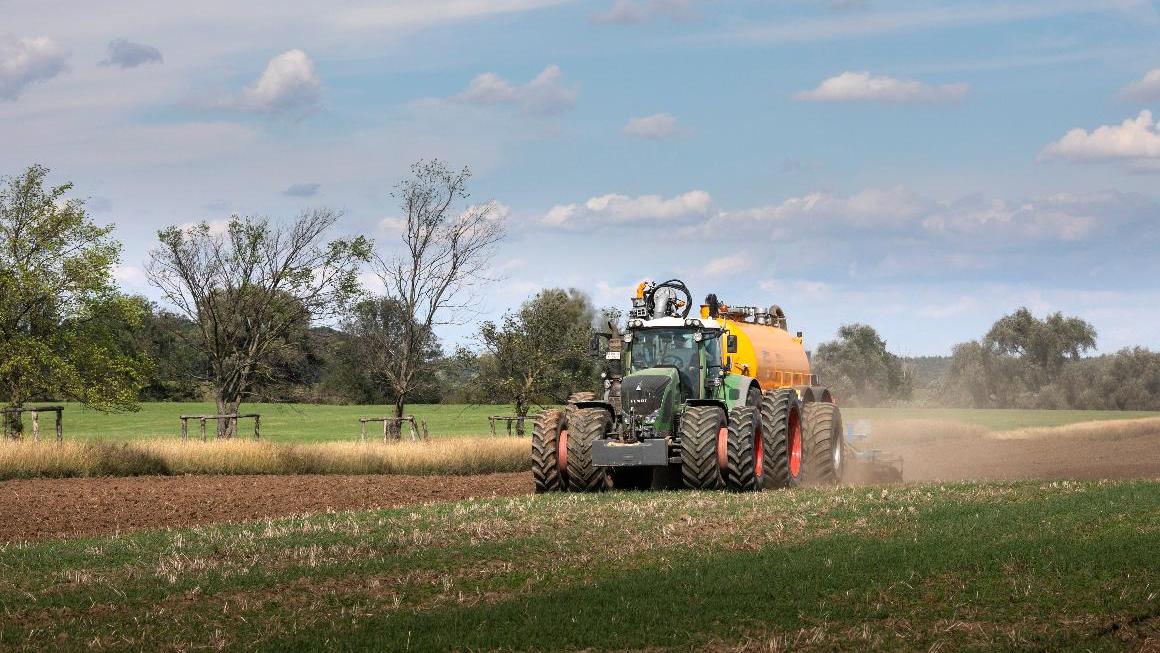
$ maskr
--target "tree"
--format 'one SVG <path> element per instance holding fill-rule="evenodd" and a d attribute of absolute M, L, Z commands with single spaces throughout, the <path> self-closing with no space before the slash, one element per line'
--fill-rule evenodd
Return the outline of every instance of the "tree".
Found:
<path fill-rule="evenodd" d="M 466 168 L 456 172 L 439 160 L 416 162 L 411 169 L 411 176 L 397 185 L 395 195 L 401 203 L 402 252 L 388 260 L 380 258 L 378 274 L 385 288 L 385 296 L 398 303 L 402 317 L 400 338 L 394 343 L 395 353 L 374 373 L 391 384 L 396 417 L 401 417 L 406 403 L 426 375 L 425 359 L 435 327 L 455 322 L 461 312 L 473 304 L 476 296 L 472 291 L 488 280 L 486 274 L 496 245 L 506 233 L 495 202 L 468 206 L 461 210 L 454 205 L 469 198 L 467 187 L 471 172 Z"/>
<path fill-rule="evenodd" d="M 839 397 L 852 403 L 867 405 L 877 403 L 884 400 L 909 398 L 911 391 L 911 383 L 902 366 L 900 358 L 886 350 L 886 343 L 871 326 L 860 324 L 848 324 L 839 328 L 837 340 L 820 344 L 817 349 L 814 361 L 815 370 L 821 379 L 835 389 Z"/>
<path fill-rule="evenodd" d="M 1078 360 L 1082 354 L 1095 348 L 1097 335 L 1094 326 L 1077 317 L 1065 317 L 1059 311 L 1042 320 L 1036 319 L 1027 308 L 1023 307 L 995 322 L 984 338 L 984 345 L 996 353 L 1017 356 L 1029 367 L 1028 371 L 1039 375 L 1040 383 L 1055 375 L 1066 360 Z"/>
<path fill-rule="evenodd" d="M 404 355 L 399 344 L 415 334 L 402 301 L 387 297 L 375 297 L 361 301 L 352 307 L 343 322 L 343 330 L 350 337 L 340 352 L 342 384 L 355 400 L 361 403 L 379 403 L 385 400 L 396 404 L 398 387 L 392 372 L 401 368 L 405 362 L 399 359 Z M 407 395 L 414 400 L 430 400 L 439 396 L 438 382 L 435 371 L 443 352 L 434 331 L 426 331 L 426 339 L 411 350 L 415 374 Z"/>
<path fill-rule="evenodd" d="M 546 289 L 524 303 L 516 313 L 506 313 L 501 324 L 485 321 L 478 332 L 486 353 L 480 360 L 479 385 L 482 393 L 492 400 L 514 403 L 517 416 L 525 417 L 533 403 L 564 403 L 570 393 L 579 387 L 590 388 L 595 382 L 596 364 L 589 355 L 589 344 L 596 312 L 587 296 L 575 289 Z"/>
<path fill-rule="evenodd" d="M 223 231 L 203 222 L 190 228 L 171 227 L 158 232 L 159 247 L 151 251 L 147 270 L 151 280 L 178 311 L 197 324 L 195 343 L 206 358 L 208 378 L 220 414 L 235 414 L 244 398 L 251 394 L 254 381 L 270 369 L 270 364 L 297 325 L 338 315 L 360 291 L 357 275 L 360 263 L 370 261 L 371 243 L 363 237 L 322 242 L 325 234 L 336 222 L 340 214 L 323 209 L 302 212 L 290 225 L 272 226 L 267 219 L 233 217 Z M 219 423 L 219 437 L 232 436 L 234 425 L 226 421 Z"/>
<path fill-rule="evenodd" d="M 0 180 L 0 389 L 6 396 L 8 407 L 18 408 L 34 397 L 55 397 L 79 401 L 98 410 L 135 409 L 138 390 L 149 366 L 144 356 L 123 354 L 115 344 L 121 326 L 138 322 L 139 306 L 119 293 L 111 273 L 119 259 L 120 245 L 111 237 L 113 226 L 99 227 L 88 218 L 82 200 L 65 198 L 72 184 L 45 187 L 48 169 L 34 164 L 21 175 Z M 9 423 L 14 433 L 21 430 L 19 417 L 10 414 Z"/>

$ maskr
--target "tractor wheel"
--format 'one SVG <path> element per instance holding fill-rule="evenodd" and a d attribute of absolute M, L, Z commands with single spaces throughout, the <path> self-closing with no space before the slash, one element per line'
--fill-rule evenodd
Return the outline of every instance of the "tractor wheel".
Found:
<path fill-rule="evenodd" d="M 751 491 L 759 491 L 762 487 L 763 463 L 762 459 L 761 414 L 756 409 L 747 406 L 735 408 L 730 414 L 727 444 L 727 462 L 724 472 L 724 479 L 726 487 L 731 490 L 740 492 Z"/>
<path fill-rule="evenodd" d="M 817 402 L 804 405 L 804 461 L 802 478 L 806 483 L 824 485 L 839 483 L 842 479 L 844 434 L 841 415 L 837 406 L 831 403 Z"/>
<path fill-rule="evenodd" d="M 535 492 L 540 493 L 563 490 L 566 486 L 566 472 L 561 464 L 561 449 L 566 447 L 568 435 L 566 430 L 562 412 L 558 410 L 546 410 L 537 417 L 532 433 L 532 469 Z"/>
<path fill-rule="evenodd" d="M 606 489 L 608 481 L 606 471 L 594 465 L 592 459 L 592 446 L 595 441 L 604 438 L 610 427 L 609 415 L 605 410 L 597 408 L 575 409 L 568 417 L 568 439 L 566 447 L 567 489 L 576 492 L 597 492 Z"/>
<path fill-rule="evenodd" d="M 770 489 L 797 487 L 801 482 L 802 462 L 802 403 L 796 391 L 791 389 L 780 389 L 765 392 L 762 405 L 763 469 L 764 474 L 763 481 L 764 487 Z"/>
<path fill-rule="evenodd" d="M 719 489 L 723 484 L 722 470 L 728 432 L 724 411 L 716 406 L 694 406 L 686 409 L 682 415 L 680 428 L 681 446 L 681 469 L 684 486 L 691 489 Z"/>

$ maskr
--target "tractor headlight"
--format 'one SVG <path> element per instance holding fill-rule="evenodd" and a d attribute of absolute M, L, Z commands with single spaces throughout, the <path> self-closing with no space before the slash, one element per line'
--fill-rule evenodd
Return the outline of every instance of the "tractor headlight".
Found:
<path fill-rule="evenodd" d="M 630 331 L 623 334 L 622 339 L 625 343 L 631 343 L 633 339 L 633 333 Z"/>
<path fill-rule="evenodd" d="M 696 332 L 695 332 L 693 337 L 695 342 L 700 342 L 703 340 L 703 336 L 702 332 L 698 331 Z"/>

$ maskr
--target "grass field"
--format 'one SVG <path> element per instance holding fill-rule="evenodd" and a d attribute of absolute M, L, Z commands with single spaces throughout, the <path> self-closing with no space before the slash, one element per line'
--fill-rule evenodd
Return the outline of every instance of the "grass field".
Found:
<path fill-rule="evenodd" d="M 386 406 L 360 406 L 252 404 L 244 406 L 244 411 L 261 413 L 263 437 L 279 442 L 316 442 L 357 440 L 359 436 L 359 416 L 388 416 L 393 408 Z M 64 418 L 66 438 L 118 440 L 165 438 L 177 437 L 180 433 L 179 414 L 211 414 L 216 409 L 209 403 L 158 403 L 143 403 L 139 412 L 104 414 L 73 404 L 67 405 Z M 1054 426 L 1084 421 L 1156 416 L 1160 413 L 1130 411 L 1012 410 L 843 408 L 847 420 L 867 419 L 873 421 L 907 419 L 942 420 L 976 424 L 997 431 L 1027 427 Z M 488 415 L 513 413 L 511 406 L 480 405 L 411 405 L 406 412 L 427 421 L 432 437 L 488 434 Z M 45 415 L 42 428 L 51 432 L 51 418 Z M 191 435 L 197 435 L 197 421 L 191 421 Z M 239 426 L 244 434 L 249 426 L 244 420 Z M 368 424 L 368 431 L 373 434 L 377 425 Z"/>
<path fill-rule="evenodd" d="M 683 493 L 531 496 L 108 537 L 0 544 L 0 649 L 68 649 L 448 650 L 834 650 L 1123 650 L 1160 637 L 1160 511 L 1160 482 L 1059 482 L 807 490 L 746 495 Z"/>

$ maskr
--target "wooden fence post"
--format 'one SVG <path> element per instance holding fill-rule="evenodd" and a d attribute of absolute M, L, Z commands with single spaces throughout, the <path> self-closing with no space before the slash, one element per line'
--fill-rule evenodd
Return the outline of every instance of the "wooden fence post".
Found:
<path fill-rule="evenodd" d="M 254 414 L 254 429 L 255 441 L 260 440 L 260 415 Z"/>
<path fill-rule="evenodd" d="M 201 439 L 203 442 L 207 441 L 206 426 L 206 418 L 204 417 L 199 418 Z"/>
<path fill-rule="evenodd" d="M 34 442 L 39 442 L 40 433 L 39 422 L 39 411 L 35 410 L 31 411 L 32 419 L 32 427 Z"/>
<path fill-rule="evenodd" d="M 188 434 L 188 418 L 183 415 L 180 419 L 181 423 L 181 427 L 180 436 L 183 442 L 187 440 Z"/>
<path fill-rule="evenodd" d="M 63 430 L 62 426 L 63 414 L 63 408 L 56 410 L 55 421 L 55 433 L 57 442 L 63 442 Z"/>

